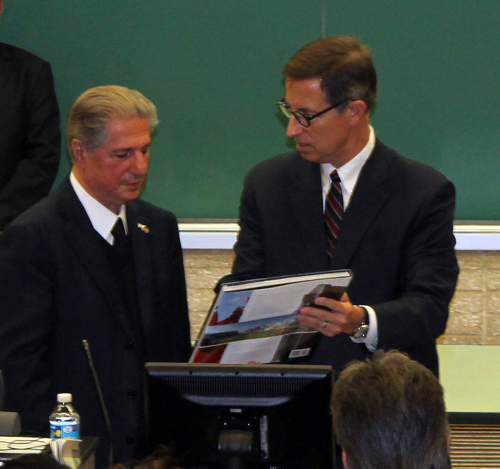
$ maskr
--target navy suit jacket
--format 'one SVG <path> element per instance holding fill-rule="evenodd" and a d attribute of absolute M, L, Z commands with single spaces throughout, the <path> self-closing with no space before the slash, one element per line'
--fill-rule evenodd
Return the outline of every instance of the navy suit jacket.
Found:
<path fill-rule="evenodd" d="M 22 212 L 40 200 L 48 194 L 57 174 L 60 157 L 60 148 L 61 144 L 59 112 L 51 69 L 49 63 L 26 51 L 0 42 L 0 212 L 0 233 L 6 225 Z"/>
<path fill-rule="evenodd" d="M 104 467 L 109 445 L 104 422 L 92 376 L 81 340 L 88 341 L 103 394 L 110 416 L 114 446 L 120 462 L 144 456 L 145 446 L 143 378 L 145 361 L 187 361 L 190 353 L 190 335 L 183 261 L 176 219 L 173 214 L 140 200 L 127 204 L 127 221 L 133 254 L 141 332 L 130 319 L 105 254 L 103 240 L 93 227 L 67 178 L 57 190 L 12 222 L 0 237 L 0 365 L 5 377 L 7 410 L 21 412 L 23 431 L 47 433 L 48 418 L 56 403 L 56 393 L 72 392 L 75 407 L 81 415 L 81 435 L 100 436 L 98 467 Z"/>
<path fill-rule="evenodd" d="M 341 226 L 336 253 L 331 260 L 326 255 L 320 165 L 304 160 L 297 151 L 277 156 L 257 165 L 247 174 L 240 204 L 240 234 L 235 248 L 236 256 L 232 274 L 224 278 L 222 282 L 349 268 L 353 273 L 353 280 L 348 290 L 352 303 L 373 306 L 378 317 L 378 348 L 402 350 L 438 374 L 438 366 L 435 339 L 445 331 L 449 304 L 457 281 L 458 267 L 454 249 L 453 223 L 455 192 L 453 184 L 431 167 L 405 158 L 377 140 L 374 150 L 361 172 Z M 345 333 L 332 338 L 323 337 L 311 363 L 332 365 L 336 370 L 341 370 L 349 360 L 365 358 L 369 354 L 364 344 L 355 344 Z"/>

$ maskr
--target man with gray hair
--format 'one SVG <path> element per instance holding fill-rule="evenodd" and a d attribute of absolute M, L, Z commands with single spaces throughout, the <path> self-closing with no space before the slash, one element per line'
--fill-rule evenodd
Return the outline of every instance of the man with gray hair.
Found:
<path fill-rule="evenodd" d="M 385 352 L 376 351 L 372 360 L 361 362 L 352 362 L 341 374 L 334 387 L 331 404 L 333 422 L 337 440 L 342 448 L 342 460 L 345 469 L 445 469 L 449 468 L 448 452 L 450 439 L 448 421 L 443 396 L 443 390 L 436 376 L 421 364 L 396 351 Z"/>
<path fill-rule="evenodd" d="M 24 432 L 47 434 L 49 414 L 54 407 L 57 393 L 72 392 L 75 407 L 81 416 L 81 434 L 100 437 L 96 467 L 106 467 L 110 443 L 104 415 L 95 383 L 96 377 L 100 384 L 104 406 L 109 414 L 111 440 L 118 462 L 125 462 L 146 456 L 144 401 L 142 379 L 144 363 L 148 361 L 186 361 L 190 352 L 190 335 L 183 261 L 176 218 L 172 213 L 137 199 L 147 176 L 152 132 L 158 122 L 155 106 L 139 92 L 117 86 L 102 86 L 85 91 L 70 109 L 67 127 L 67 141 L 73 161 L 71 174 L 55 192 L 16 219 L 2 234 L 0 244 L 0 369 L 4 371 L 6 390 L 6 410 L 20 412 Z M 85 340 L 90 350 L 92 361 L 83 349 Z M 95 366 L 95 375 L 90 364 L 91 360 Z"/>

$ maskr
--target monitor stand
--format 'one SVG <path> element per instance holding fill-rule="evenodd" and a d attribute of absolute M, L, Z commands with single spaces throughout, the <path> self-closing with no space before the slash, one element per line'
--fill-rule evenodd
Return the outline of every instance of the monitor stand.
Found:
<path fill-rule="evenodd" d="M 223 463 L 223 469 L 246 469 L 245 458 L 250 456 L 254 451 L 254 433 L 249 425 L 248 430 L 236 429 L 222 430 L 219 434 L 219 453 L 220 459 Z"/>

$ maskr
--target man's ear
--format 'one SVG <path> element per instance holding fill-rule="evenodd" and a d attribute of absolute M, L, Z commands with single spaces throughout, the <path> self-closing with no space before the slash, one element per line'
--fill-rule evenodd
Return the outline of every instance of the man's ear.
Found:
<path fill-rule="evenodd" d="M 367 110 L 367 106 L 365 102 L 360 100 L 354 100 L 356 101 L 351 101 L 346 109 L 347 112 L 352 124 L 357 124 L 361 118 L 365 116 Z"/>
<path fill-rule="evenodd" d="M 71 143 L 71 146 L 72 154 L 74 162 L 80 166 L 85 164 L 87 158 L 86 157 L 88 153 L 88 152 L 85 146 L 81 141 L 77 139 L 73 139 Z"/>
<path fill-rule="evenodd" d="M 349 468 L 348 463 L 347 456 L 344 450 L 342 450 L 342 460 L 344 469 L 348 469 Z"/>

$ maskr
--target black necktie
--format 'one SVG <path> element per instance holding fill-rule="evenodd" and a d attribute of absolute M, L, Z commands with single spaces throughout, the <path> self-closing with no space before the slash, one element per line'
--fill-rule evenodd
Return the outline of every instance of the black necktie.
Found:
<path fill-rule="evenodd" d="M 122 219 L 119 216 L 111 232 L 112 236 L 113 234 L 114 241 L 113 245 L 120 251 L 126 246 L 127 239 L 124 226 Z"/>
<path fill-rule="evenodd" d="M 325 201 L 325 210 L 324 214 L 325 220 L 326 248 L 328 254 L 331 258 L 335 251 L 337 244 L 337 240 L 340 227 L 344 213 L 341 182 L 336 169 L 330 175 L 331 181 L 331 185 Z"/>

